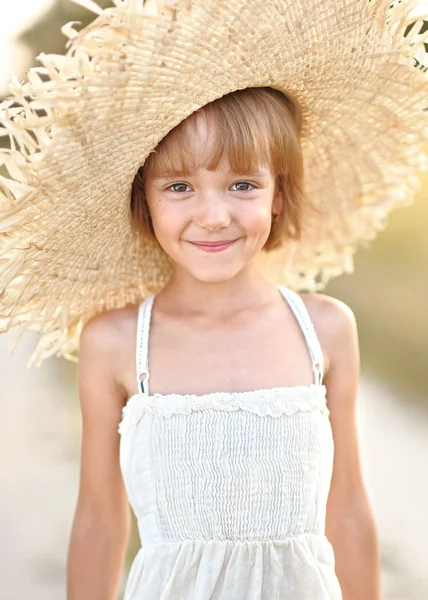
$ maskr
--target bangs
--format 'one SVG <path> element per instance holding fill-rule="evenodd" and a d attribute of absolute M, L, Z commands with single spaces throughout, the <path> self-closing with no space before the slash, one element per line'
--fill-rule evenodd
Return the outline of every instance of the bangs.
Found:
<path fill-rule="evenodd" d="M 286 174 L 287 152 L 290 145 L 290 137 L 296 138 L 297 134 L 284 94 L 276 90 L 269 89 L 269 94 L 262 88 L 251 88 L 231 93 L 206 105 L 193 113 L 167 134 L 145 161 L 142 177 L 173 177 L 188 176 L 199 169 L 216 170 L 223 159 L 227 159 L 233 172 L 244 174 L 254 173 L 260 166 L 268 166 L 275 175 Z M 193 142 L 196 130 L 201 127 L 205 128 L 207 143 L 203 152 L 193 150 Z M 276 120 L 271 114 L 277 115 Z"/>

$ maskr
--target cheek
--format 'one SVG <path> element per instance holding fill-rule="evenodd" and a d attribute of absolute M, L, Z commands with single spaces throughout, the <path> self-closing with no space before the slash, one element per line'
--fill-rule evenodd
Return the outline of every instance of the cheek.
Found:
<path fill-rule="evenodd" d="M 183 222 L 184 215 L 179 206 L 169 205 L 158 200 L 153 206 L 151 212 L 154 228 L 161 234 L 165 234 L 179 229 Z"/>
<path fill-rule="evenodd" d="M 256 235 L 262 233 L 264 234 L 266 229 L 269 230 L 271 225 L 271 211 L 269 206 L 263 205 L 258 206 L 254 205 L 247 210 L 240 211 L 239 219 L 242 225 L 246 229 L 248 233 Z"/>

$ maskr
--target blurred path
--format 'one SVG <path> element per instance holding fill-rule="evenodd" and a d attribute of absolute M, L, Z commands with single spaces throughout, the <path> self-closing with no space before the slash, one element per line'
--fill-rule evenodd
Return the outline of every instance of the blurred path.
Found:
<path fill-rule="evenodd" d="M 428 408 L 397 397 L 393 389 L 388 388 L 386 384 L 366 375 L 360 383 L 358 412 L 362 459 L 367 484 L 379 530 L 384 574 L 385 600 L 428 600 Z"/>
<path fill-rule="evenodd" d="M 1 600 L 59 600 L 65 598 L 65 566 L 69 532 L 77 497 L 79 440 L 77 430 L 80 425 L 76 418 L 75 401 L 74 367 L 56 359 L 41 369 L 25 369 L 36 338 L 28 333 L 12 358 L 6 355 L 12 336 L 0 335 L 0 399 L 1 407 L 0 454 L 2 458 L 0 474 L 0 532 L 1 553 L 0 594 Z"/>
<path fill-rule="evenodd" d="M 0 436 L 0 451 L 3 459 L 0 472 L 0 551 L 3 558 L 0 568 L 0 597 L 4 600 L 65 600 L 65 567 L 70 532 L 77 496 L 80 442 L 80 417 L 76 392 L 75 367 L 63 360 L 51 360 L 40 369 L 25 369 L 35 338 L 28 332 L 12 358 L 8 357 L 7 350 L 11 337 L 7 335 L 0 336 L 0 403 L 2 414 Z M 371 378 L 366 376 L 361 378 L 358 407 L 363 467 L 379 530 L 383 564 L 384 600 L 426 600 L 428 596 L 428 460 L 428 412 L 399 401 L 391 392 Z"/>

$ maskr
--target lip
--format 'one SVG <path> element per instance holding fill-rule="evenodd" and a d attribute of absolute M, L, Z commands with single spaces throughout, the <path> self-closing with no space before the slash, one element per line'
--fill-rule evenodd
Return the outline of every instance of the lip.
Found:
<path fill-rule="evenodd" d="M 219 252 L 228 248 L 238 241 L 239 237 L 238 239 L 221 242 L 199 242 L 201 243 L 193 242 L 188 242 L 204 251 L 209 252 Z"/>

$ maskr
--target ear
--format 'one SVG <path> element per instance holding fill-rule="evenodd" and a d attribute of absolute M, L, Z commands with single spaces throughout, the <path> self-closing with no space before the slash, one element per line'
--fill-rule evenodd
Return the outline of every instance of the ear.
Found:
<path fill-rule="evenodd" d="M 284 207 L 284 193 L 283 180 L 282 176 L 277 176 L 276 180 L 273 200 L 272 207 L 272 213 L 280 214 Z"/>

